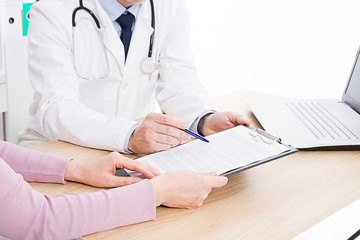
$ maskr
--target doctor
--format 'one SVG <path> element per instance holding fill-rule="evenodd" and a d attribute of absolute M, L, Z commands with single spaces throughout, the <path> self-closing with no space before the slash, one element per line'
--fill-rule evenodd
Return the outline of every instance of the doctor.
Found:
<path fill-rule="evenodd" d="M 190 50 L 190 30 L 187 11 L 183 0 L 42 0 L 32 6 L 29 33 L 29 69 L 30 79 L 35 90 L 34 100 L 31 106 L 29 126 L 25 133 L 20 137 L 20 144 L 28 146 L 58 139 L 89 147 L 125 152 L 148 153 L 167 149 L 191 138 L 180 129 L 188 128 L 200 134 L 207 135 L 233 127 L 240 124 L 250 124 L 242 116 L 229 112 L 216 112 L 205 88 L 199 81 Z M 153 113 L 156 99 L 164 114 Z M 145 118 L 141 125 L 133 119 Z"/>

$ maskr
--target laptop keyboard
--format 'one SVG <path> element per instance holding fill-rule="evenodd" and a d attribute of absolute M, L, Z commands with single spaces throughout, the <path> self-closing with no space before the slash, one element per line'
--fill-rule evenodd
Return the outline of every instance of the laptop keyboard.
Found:
<path fill-rule="evenodd" d="M 287 107 L 295 114 L 297 118 L 301 120 L 308 129 L 319 139 L 323 140 L 332 139 L 336 140 L 351 139 L 359 139 L 360 136 L 352 131 L 342 123 L 333 115 L 319 102 L 293 102 L 289 103 L 286 103 Z"/>

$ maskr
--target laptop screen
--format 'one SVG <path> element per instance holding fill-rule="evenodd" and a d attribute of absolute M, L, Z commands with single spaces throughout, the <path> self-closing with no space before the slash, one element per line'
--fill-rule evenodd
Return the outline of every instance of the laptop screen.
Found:
<path fill-rule="evenodd" d="M 343 96 L 343 101 L 346 103 L 356 111 L 360 114 L 360 60 L 359 56 L 360 48 L 357 54 L 356 58 L 352 72 Z"/>

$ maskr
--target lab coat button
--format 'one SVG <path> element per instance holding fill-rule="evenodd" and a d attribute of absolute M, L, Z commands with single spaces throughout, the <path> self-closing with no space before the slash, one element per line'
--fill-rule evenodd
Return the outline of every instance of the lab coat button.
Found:
<path fill-rule="evenodd" d="M 128 83 L 123 83 L 122 85 L 122 89 L 125 90 L 128 88 Z"/>

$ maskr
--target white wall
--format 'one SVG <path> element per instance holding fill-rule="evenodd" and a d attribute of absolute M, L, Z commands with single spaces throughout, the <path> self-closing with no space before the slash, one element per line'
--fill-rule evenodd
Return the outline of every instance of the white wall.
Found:
<path fill-rule="evenodd" d="M 0 2 L 0 83 L 2 83 L 4 78 L 4 71 L 3 52 L 3 40 L 4 28 L 4 24 L 1 17 L 4 13 L 4 7 L 3 2 Z M 0 111 L 0 140 L 2 140 L 4 139 L 3 132 L 3 127 L 2 114 Z M 2 96 L 0 96 L 0 99 L 2 99 Z M 1 235 L 0 238 L 1 240 Z"/>
<path fill-rule="evenodd" d="M 357 49 L 360 44 L 360 0 L 354 0 L 261 0 L 230 0 L 224 1 L 206 0 L 186 0 L 189 9 L 192 28 L 193 51 L 195 55 L 200 76 L 212 96 L 216 96 L 242 89 L 249 89 L 263 91 L 298 98 L 306 98 L 327 97 L 340 98 L 351 69 Z"/>
<path fill-rule="evenodd" d="M 209 90 L 211 96 L 217 96 L 242 89 L 251 89 L 298 98 L 305 98 L 328 97 L 340 98 L 351 69 L 356 51 L 360 43 L 360 0 L 354 0 L 247 0 L 228 0 L 224 1 L 206 0 L 186 0 L 189 8 L 192 31 L 193 50 L 196 58 L 200 77 Z M 0 127 L 0 139 L 2 134 Z"/>

